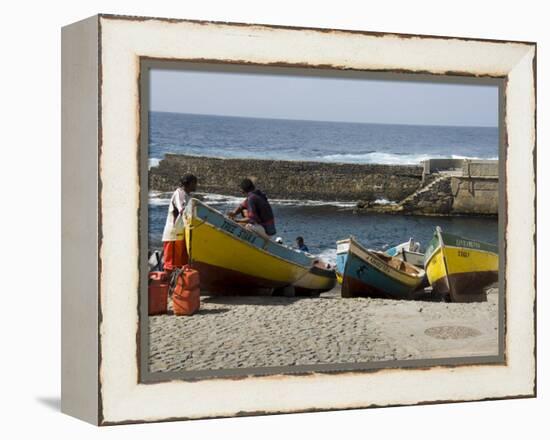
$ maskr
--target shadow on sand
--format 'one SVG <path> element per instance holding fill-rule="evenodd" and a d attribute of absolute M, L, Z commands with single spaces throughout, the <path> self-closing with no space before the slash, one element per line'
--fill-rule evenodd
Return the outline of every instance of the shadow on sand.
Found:
<path fill-rule="evenodd" d="M 229 305 L 233 306 L 244 305 L 273 306 L 283 306 L 292 304 L 298 301 L 309 299 L 309 297 L 295 297 L 273 296 L 231 296 L 217 295 L 215 296 L 211 296 L 201 297 L 201 302 L 212 304 Z"/>
<path fill-rule="evenodd" d="M 227 308 L 219 308 L 217 309 L 200 309 L 193 314 L 194 315 L 211 315 L 222 314 L 229 311 L 231 309 Z M 171 310 L 170 310 L 166 312 L 166 316 L 167 315 L 175 316 L 173 311 Z M 208 302 L 204 300 L 206 299 L 201 298 L 201 302 Z"/>

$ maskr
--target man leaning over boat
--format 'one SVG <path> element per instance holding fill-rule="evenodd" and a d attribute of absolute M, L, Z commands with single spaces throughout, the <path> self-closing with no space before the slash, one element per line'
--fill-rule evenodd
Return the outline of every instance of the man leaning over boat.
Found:
<path fill-rule="evenodd" d="M 240 182 L 240 191 L 247 197 L 238 207 L 228 214 L 229 217 L 240 223 L 245 224 L 245 228 L 253 231 L 264 238 L 269 239 L 276 234 L 275 221 L 273 211 L 266 195 L 260 190 L 255 188 L 254 184 L 250 179 L 246 178 Z M 235 219 L 239 214 L 243 215 L 244 219 Z"/>

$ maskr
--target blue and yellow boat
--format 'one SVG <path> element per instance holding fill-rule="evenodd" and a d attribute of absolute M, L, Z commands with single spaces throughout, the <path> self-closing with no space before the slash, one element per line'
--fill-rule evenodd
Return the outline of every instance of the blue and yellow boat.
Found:
<path fill-rule="evenodd" d="M 336 272 L 337 282 L 341 285 L 343 282 L 343 275 L 347 260 L 348 256 L 350 243 L 350 239 L 346 239 L 337 241 L 337 245 L 336 268 Z"/>
<path fill-rule="evenodd" d="M 185 213 L 186 222 L 185 236 L 190 265 L 200 272 L 201 289 L 212 293 L 235 294 L 270 294 L 275 289 L 294 285 L 300 280 L 310 278 L 317 257 L 290 248 L 260 236 L 228 218 L 218 211 L 196 199 L 192 199 L 187 205 Z M 314 285 L 301 283 L 300 288 L 319 287 L 318 277 L 313 276 Z"/>
<path fill-rule="evenodd" d="M 409 299 L 414 291 L 419 288 L 425 277 L 424 270 L 406 262 L 381 252 L 367 249 L 361 245 L 352 237 L 346 240 L 337 241 L 337 268 L 342 277 L 342 297 L 363 296 L 402 299 Z"/>
<path fill-rule="evenodd" d="M 485 288 L 498 280 L 498 271 L 499 259 L 497 246 L 487 243 L 461 237 L 443 232 L 440 227 L 437 227 L 433 237 L 426 250 L 425 256 L 425 268 L 429 282 L 432 286 L 433 291 L 454 302 L 473 302 L 486 300 Z"/>

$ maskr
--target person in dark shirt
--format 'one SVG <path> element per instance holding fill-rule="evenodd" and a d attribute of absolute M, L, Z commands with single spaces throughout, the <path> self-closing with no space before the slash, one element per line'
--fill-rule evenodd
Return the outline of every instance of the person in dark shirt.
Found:
<path fill-rule="evenodd" d="M 303 252 L 308 252 L 309 254 L 309 250 L 308 248 L 305 244 L 304 242 L 304 238 L 302 236 L 298 236 L 296 239 L 296 243 L 299 250 Z"/>
<path fill-rule="evenodd" d="M 234 220 L 238 214 L 243 214 L 245 218 L 237 221 L 246 225 L 246 228 L 252 230 L 268 239 L 276 234 L 275 221 L 274 215 L 270 204 L 265 194 L 254 186 L 253 182 L 247 178 L 242 180 L 240 187 L 241 191 L 247 198 L 234 210 L 227 215 Z"/>

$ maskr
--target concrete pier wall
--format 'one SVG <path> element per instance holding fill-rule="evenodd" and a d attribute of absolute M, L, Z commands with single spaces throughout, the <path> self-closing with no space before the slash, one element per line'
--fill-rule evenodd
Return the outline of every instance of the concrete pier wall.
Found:
<path fill-rule="evenodd" d="M 199 191 L 231 195 L 240 195 L 238 186 L 241 180 L 246 177 L 250 178 L 271 198 L 331 201 L 353 201 L 383 199 L 398 201 L 415 192 L 422 184 L 422 166 L 359 164 L 345 164 L 314 162 L 270 160 L 226 159 L 169 154 L 160 162 L 159 166 L 152 168 L 149 173 L 149 189 L 159 191 L 170 191 L 174 189 L 180 176 L 186 173 L 193 173 L 199 178 Z"/>
<path fill-rule="evenodd" d="M 499 185 L 498 178 L 455 177 L 451 177 L 451 192 L 453 199 L 451 210 L 451 214 L 480 214 L 497 215 L 499 202 Z"/>
<path fill-rule="evenodd" d="M 499 193 L 499 185 L 498 178 L 487 178 L 443 175 L 432 183 L 424 187 L 395 206 L 395 210 L 406 214 L 429 215 L 498 215 Z"/>

